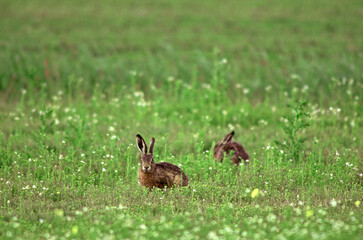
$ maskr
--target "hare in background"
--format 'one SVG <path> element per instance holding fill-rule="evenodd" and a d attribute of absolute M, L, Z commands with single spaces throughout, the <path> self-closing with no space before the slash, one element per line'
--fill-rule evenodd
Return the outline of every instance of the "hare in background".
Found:
<path fill-rule="evenodd" d="M 137 141 L 137 145 L 141 153 L 140 163 L 139 174 L 138 178 L 141 185 L 151 189 L 155 187 L 158 188 L 170 188 L 174 186 L 188 186 L 188 179 L 184 172 L 177 166 L 167 162 L 154 163 L 153 151 L 155 140 L 154 136 L 151 140 L 149 153 L 147 153 L 147 146 L 144 140 L 140 134 L 137 134 L 136 137 Z"/>
<path fill-rule="evenodd" d="M 222 162 L 224 157 L 224 155 L 229 155 L 230 151 L 233 151 L 233 155 L 232 155 L 231 159 L 233 162 L 233 164 L 239 165 L 243 159 L 247 164 L 249 161 L 249 157 L 247 153 L 241 144 L 237 142 L 232 141 L 232 139 L 234 135 L 234 131 L 233 131 L 229 133 L 222 139 L 222 140 L 215 145 L 214 150 L 214 156 L 218 161 Z"/>

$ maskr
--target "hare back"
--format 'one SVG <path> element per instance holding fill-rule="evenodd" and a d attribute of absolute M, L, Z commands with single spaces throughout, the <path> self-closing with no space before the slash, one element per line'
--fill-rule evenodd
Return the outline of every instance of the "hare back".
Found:
<path fill-rule="evenodd" d="M 159 176 L 167 176 L 166 178 L 170 179 L 172 183 L 172 185 L 183 186 L 187 186 L 188 184 L 188 179 L 186 175 L 179 167 L 167 162 L 159 162 L 161 163 L 156 163 L 156 167 L 155 169 Z"/>
<path fill-rule="evenodd" d="M 243 160 L 248 160 L 249 158 L 248 154 L 247 153 L 241 144 L 240 144 L 236 142 L 232 142 L 227 144 L 224 146 L 224 150 L 228 155 L 229 153 L 229 152 L 233 150 L 234 151 L 233 155 L 231 159 L 235 164 L 239 164 L 243 158 Z"/>

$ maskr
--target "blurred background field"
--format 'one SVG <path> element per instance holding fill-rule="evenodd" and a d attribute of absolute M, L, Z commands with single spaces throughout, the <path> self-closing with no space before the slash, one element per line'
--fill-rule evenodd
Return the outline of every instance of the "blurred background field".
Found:
<path fill-rule="evenodd" d="M 316 1 L 167 1 L 15 1 L 1 0 L 0 5 L 0 221 L 0 238 L 147 238 L 217 239 L 221 238 L 264 239 L 358 239 L 362 232 L 362 192 L 363 58 L 363 3 L 357 0 L 343 1 L 328 0 Z M 156 160 L 180 164 L 190 178 L 191 188 L 167 192 L 157 191 L 148 193 L 137 184 L 138 151 L 134 143 L 137 132 L 148 142 L 153 135 L 156 139 Z M 306 100 L 310 126 L 299 132 L 299 136 L 306 138 L 300 158 L 292 159 L 273 142 L 284 138 L 285 116 L 291 113 L 287 105 L 296 100 Z M 231 168 L 228 161 L 216 164 L 211 153 L 213 145 L 232 129 L 251 157 L 249 167 Z M 254 189 L 258 189 L 257 198 L 251 195 Z"/>
<path fill-rule="evenodd" d="M 1 74 L 1 90 L 7 90 L 11 85 L 11 79 L 15 77 L 14 87 L 28 87 L 32 83 L 36 89 L 45 82 L 54 86 L 48 90 L 50 95 L 67 86 L 69 76 L 86 79 L 80 90 L 91 93 L 97 82 L 103 90 L 113 87 L 119 88 L 130 83 L 130 72 L 134 71 L 144 74 L 137 82 L 144 91 L 148 90 L 151 83 L 162 85 L 170 75 L 189 83 L 197 70 L 197 78 L 202 82 L 210 82 L 214 67 L 213 49 L 219 49 L 219 57 L 228 59 L 229 68 L 227 80 L 229 84 L 240 83 L 245 87 L 255 91 L 253 101 L 259 101 L 263 96 L 265 87 L 271 84 L 274 93 L 279 90 L 308 85 L 315 101 L 323 95 L 327 105 L 334 90 L 328 88 L 332 78 L 353 78 L 357 81 L 361 79 L 362 53 L 362 5 L 360 1 L 350 1 L 345 4 L 341 1 L 297 1 L 293 4 L 289 1 L 229 1 L 219 4 L 215 1 L 182 1 L 178 2 L 166 1 L 106 1 L 101 3 L 89 1 L 61 1 L 1 1 L 1 8 Z M 234 95 L 239 98 L 240 92 L 231 90 Z"/>

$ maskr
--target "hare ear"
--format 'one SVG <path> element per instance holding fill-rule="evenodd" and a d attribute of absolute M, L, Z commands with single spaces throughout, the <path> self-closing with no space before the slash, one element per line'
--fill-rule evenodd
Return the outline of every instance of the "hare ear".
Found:
<path fill-rule="evenodd" d="M 231 141 L 234 135 L 234 131 L 233 131 L 229 133 L 222 139 L 221 143 L 225 144 L 226 143 Z"/>
<path fill-rule="evenodd" d="M 153 155 L 153 151 L 155 140 L 155 139 L 153 136 L 150 143 L 150 147 L 149 152 L 152 156 Z"/>
<path fill-rule="evenodd" d="M 147 154 L 147 146 L 144 140 L 140 134 L 137 134 L 136 137 L 138 147 L 142 154 Z"/>

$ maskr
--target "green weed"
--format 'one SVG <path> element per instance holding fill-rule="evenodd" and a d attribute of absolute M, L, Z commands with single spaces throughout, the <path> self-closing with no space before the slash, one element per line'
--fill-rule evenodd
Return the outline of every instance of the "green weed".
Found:
<path fill-rule="evenodd" d="M 306 112 L 305 108 L 308 102 L 302 101 L 298 101 L 295 105 L 291 105 L 287 106 L 291 109 L 291 113 L 287 116 L 283 117 L 287 124 L 282 127 L 286 136 L 282 142 L 275 140 L 275 143 L 282 149 L 286 151 L 288 159 L 292 159 L 296 161 L 300 161 L 301 157 L 302 151 L 307 150 L 304 147 L 304 143 L 306 139 L 305 137 L 299 137 L 299 133 L 309 126 L 308 120 L 307 119 L 310 115 Z"/>

